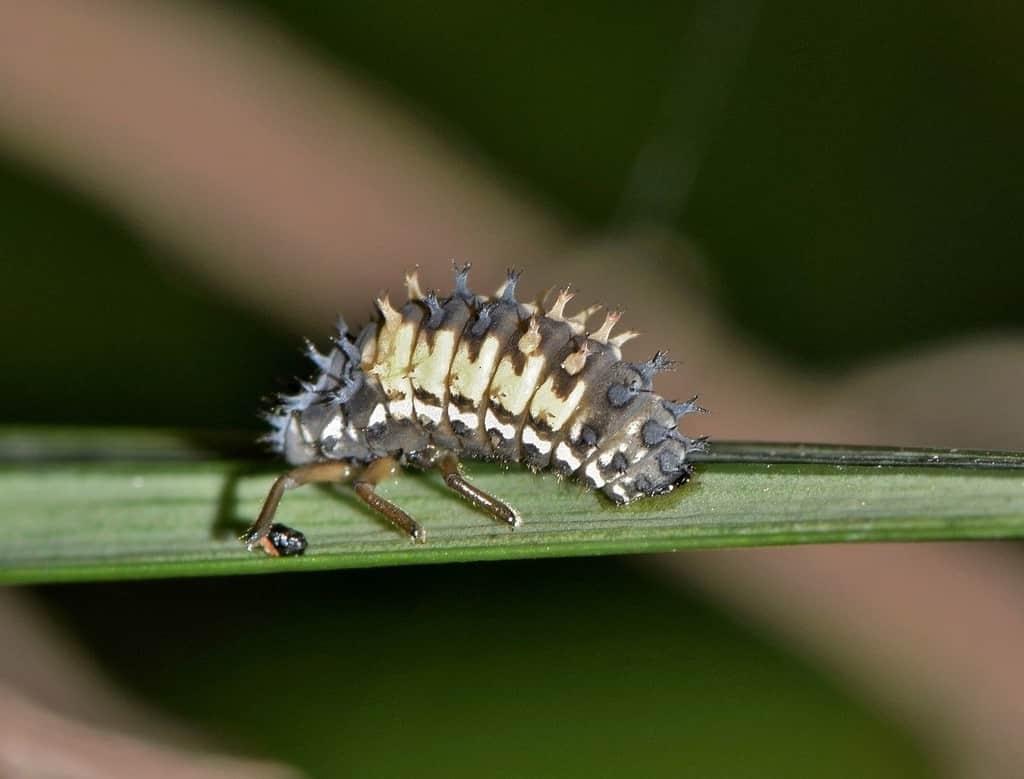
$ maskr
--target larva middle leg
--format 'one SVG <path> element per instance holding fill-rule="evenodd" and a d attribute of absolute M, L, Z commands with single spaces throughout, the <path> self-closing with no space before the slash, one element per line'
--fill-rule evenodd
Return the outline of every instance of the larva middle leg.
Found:
<path fill-rule="evenodd" d="M 359 475 L 353 485 L 356 495 L 365 503 L 409 535 L 412 541 L 422 544 L 426 539 L 426 530 L 406 512 L 375 492 L 376 485 L 395 474 L 400 466 L 393 457 L 384 457 L 371 462 Z"/>

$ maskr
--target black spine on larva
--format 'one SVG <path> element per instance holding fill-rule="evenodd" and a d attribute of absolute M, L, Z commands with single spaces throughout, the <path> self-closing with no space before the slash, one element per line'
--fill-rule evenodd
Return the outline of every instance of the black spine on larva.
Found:
<path fill-rule="evenodd" d="M 510 271 L 503 287 L 491 298 L 470 292 L 467 266 L 456 266 L 454 291 L 443 300 L 434 292 L 423 294 L 414 275 L 407 278 L 410 300 L 396 310 L 386 296 L 378 302 L 379 316 L 353 338 L 340 319 L 330 352 L 322 354 L 308 341 L 305 350 L 316 371 L 294 394 L 280 397 L 267 417 L 272 431 L 264 438 L 293 465 L 327 459 L 367 462 L 385 455 L 403 456 L 430 447 L 449 449 L 464 458 L 515 460 L 535 469 L 549 467 L 603 491 L 616 502 L 626 503 L 640 496 L 662 494 L 687 481 L 692 469 L 687 455 L 704 447 L 704 439 L 690 439 L 676 428 L 683 416 L 704 411 L 693 399 L 683 402 L 665 400 L 653 392 L 654 375 L 673 366 L 662 351 L 641 364 L 621 360 L 620 347 L 629 336 L 610 337 L 619 312 L 609 312 L 598 331 L 585 330 L 590 310 L 569 318 L 564 310 L 572 294 L 564 289 L 548 310 L 516 301 L 519 272 Z"/>

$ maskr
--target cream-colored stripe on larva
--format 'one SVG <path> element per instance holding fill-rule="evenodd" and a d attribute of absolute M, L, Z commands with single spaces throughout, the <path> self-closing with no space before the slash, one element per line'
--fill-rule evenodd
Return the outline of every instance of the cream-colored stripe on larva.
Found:
<path fill-rule="evenodd" d="M 320 439 L 322 441 L 332 437 L 336 438 L 341 436 L 343 425 L 343 416 L 339 413 L 334 416 L 329 423 L 325 426 L 321 432 Z"/>
<path fill-rule="evenodd" d="M 414 398 L 415 415 L 422 421 L 424 418 L 435 426 L 439 425 L 442 417 L 443 411 L 441 406 L 427 403 L 417 398 Z"/>
<path fill-rule="evenodd" d="M 575 456 L 568 445 L 563 441 L 555 448 L 554 457 L 558 462 L 567 466 L 573 471 L 577 470 L 583 462 Z"/>
<path fill-rule="evenodd" d="M 495 336 L 487 335 L 480 346 L 476 361 L 470 358 L 469 344 L 464 341 L 460 344 L 453 360 L 450 372 L 450 393 L 473 401 L 478 408 L 490 383 L 501 344 Z"/>
<path fill-rule="evenodd" d="M 391 416 L 396 419 L 411 419 L 413 415 L 413 401 L 412 397 L 405 397 L 389 401 L 388 405 L 388 409 Z"/>
<path fill-rule="evenodd" d="M 389 321 L 379 334 L 377 358 L 373 371 L 380 383 L 385 396 L 388 400 L 388 410 L 394 419 L 407 419 L 412 417 L 412 387 L 409 377 L 409 370 L 418 323 L 404 321 L 393 327 Z"/>
<path fill-rule="evenodd" d="M 578 380 L 567 398 L 559 397 L 554 388 L 554 378 L 550 376 L 537 391 L 530 405 L 530 414 L 532 418 L 547 425 L 553 431 L 558 431 L 565 423 L 575 410 L 585 391 L 586 383 Z"/>
<path fill-rule="evenodd" d="M 595 489 L 604 486 L 605 481 L 601 475 L 597 462 L 591 462 L 584 470 L 585 475 L 590 481 L 592 485 Z"/>
<path fill-rule="evenodd" d="M 600 447 L 586 457 L 587 464 L 595 462 L 602 468 L 607 468 L 618 453 L 625 453 L 629 450 L 630 444 L 637 431 L 641 429 L 644 419 L 635 420 L 625 427 L 621 428 L 615 435 L 603 441 Z M 622 473 L 615 473 L 607 477 L 606 484 L 616 483 L 621 477 Z"/>
<path fill-rule="evenodd" d="M 451 363 L 455 352 L 456 334 L 447 330 L 430 331 L 433 338 L 432 346 L 425 330 L 421 330 L 411 360 L 410 380 L 415 390 L 425 391 L 441 401 L 445 398 Z"/>
<path fill-rule="evenodd" d="M 507 356 L 502 359 L 498 366 L 490 385 L 489 396 L 513 416 L 517 416 L 524 411 L 534 393 L 547 361 L 543 354 L 525 358 L 525 363 L 521 374 L 516 373 L 512 359 Z"/>
<path fill-rule="evenodd" d="M 628 447 L 628 443 L 624 441 L 613 448 L 604 449 L 598 451 L 598 456 L 595 458 L 597 463 L 603 468 L 606 468 L 614 458 L 617 453 L 626 451 Z M 610 478 L 610 481 L 614 480 L 618 476 Z"/>
<path fill-rule="evenodd" d="M 460 422 L 471 430 L 476 430 L 479 425 L 479 414 L 475 411 L 462 412 L 454 403 L 449 403 L 448 410 L 448 417 L 451 422 Z"/>
<path fill-rule="evenodd" d="M 372 427 L 376 425 L 385 423 L 387 419 L 387 412 L 383 404 L 378 403 L 372 411 L 368 421 L 368 427 Z"/>
<path fill-rule="evenodd" d="M 541 438 L 533 427 L 527 424 L 523 427 L 522 440 L 524 445 L 529 445 L 535 448 L 542 454 L 546 454 L 550 451 L 552 446 L 551 442 Z"/>
<path fill-rule="evenodd" d="M 489 432 L 498 432 L 506 441 L 510 441 L 514 439 L 516 434 L 516 427 L 511 424 L 505 424 L 501 423 L 491 409 L 487 409 L 485 416 L 485 429 Z"/>
<path fill-rule="evenodd" d="M 626 453 L 634 439 L 642 428 L 646 418 L 639 418 L 632 421 L 626 426 L 621 428 L 612 436 L 602 441 L 601 446 L 587 457 L 588 462 L 594 460 L 602 467 L 607 467 L 618 452 Z M 616 481 L 620 477 L 616 475 L 609 478 L 609 483 Z M 642 449 L 645 454 L 647 449 Z"/>

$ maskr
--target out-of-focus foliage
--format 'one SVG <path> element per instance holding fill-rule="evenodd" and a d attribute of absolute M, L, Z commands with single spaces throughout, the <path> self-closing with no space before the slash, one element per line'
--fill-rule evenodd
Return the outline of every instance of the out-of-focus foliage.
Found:
<path fill-rule="evenodd" d="M 884 3 L 880 0 L 825 6 L 805 0 L 763 5 L 722 109 L 708 114 L 704 153 L 686 155 L 686 109 L 700 89 L 679 68 L 694 12 L 693 5 L 520 4 L 500 15 L 487 5 L 234 0 L 236 10 L 261 14 L 322 59 L 361 72 L 458 137 L 559 212 L 596 232 L 641 220 L 661 181 L 631 183 L 638 154 L 655 138 L 668 136 L 664 175 L 688 178 L 676 159 L 700 161 L 684 207 L 653 213 L 696 241 L 737 324 L 797 360 L 830 369 L 876 353 L 983 328 L 1024 324 L 1020 219 L 1024 195 L 1024 110 L 1019 35 L 1024 7 L 993 3 Z M 295 759 L 320 775 L 423 772 L 429 762 L 449 776 L 493 773 L 496 759 L 511 773 L 564 776 L 603 773 L 721 776 L 924 776 L 914 745 L 795 659 L 781 654 L 697 601 L 609 561 L 587 561 L 57 588 L 43 591 L 54 612 L 73 625 L 105 667 L 153 700 L 244 746 Z M 294 375 L 301 364 L 292 335 L 166 269 L 162 253 L 116 217 L 12 159 L 0 159 L 0 267 L 4 291 L 0 314 L 0 421 L 250 427 L 269 377 Z M 736 45 L 720 23 L 708 51 Z"/>
<path fill-rule="evenodd" d="M 279 577 L 240 577 L 54 588 L 51 592 L 69 621 L 112 671 L 140 691 L 239 747 L 295 762 L 314 776 L 408 776 L 478 777 L 484 775 L 555 777 L 629 776 L 678 777 L 681 773 L 713 779 L 776 776 L 828 779 L 855 776 L 908 779 L 931 775 L 910 742 L 807 668 L 689 595 L 629 567 L 560 559 L 548 562 L 448 566 Z"/>
<path fill-rule="evenodd" d="M 822 5 L 808 0 L 758 4 L 756 0 L 633 5 L 611 2 L 517 4 L 504 10 L 460 0 L 439 3 L 326 3 L 315 0 L 234 0 L 237 8 L 263 10 L 324 57 L 364 72 L 450 129 L 454 127 L 506 171 L 594 230 L 604 229 L 630 208 L 623 204 L 638 156 L 650 141 L 665 139 L 654 190 L 690 175 L 686 160 L 699 162 L 686 207 L 661 216 L 696 241 L 708 260 L 734 318 L 758 337 L 806 361 L 829 367 L 872 354 L 985 327 L 1023 324 L 1020 214 L 1024 211 L 1024 101 L 1024 61 L 1018 56 L 1024 6 L 1003 3 L 865 2 Z M 643 203 L 659 197 L 641 188 L 629 190 Z M 733 71 L 713 62 L 736 58 Z"/>
<path fill-rule="evenodd" d="M 675 126 L 701 92 L 678 68 L 695 9 L 688 3 L 638 9 L 605 2 L 575 10 L 528 3 L 497 17 L 493 9 L 462 2 L 434 5 L 234 0 L 238 11 L 261 13 L 324 58 L 360 72 L 493 161 L 498 168 L 589 230 L 615 229 L 624 213 L 643 220 L 641 204 L 658 196 L 630 183 L 639 153 L 655 138 L 668 137 L 662 174 L 668 182 L 688 176 L 681 159 L 699 161 L 689 199 L 668 221 L 697 243 L 736 322 L 762 341 L 805 361 L 832 368 L 860 357 L 983 328 L 1023 324 L 1020 215 L 1024 197 L 1024 104 L 1017 98 L 1024 78 L 1012 30 L 1024 23 L 1024 9 L 986 5 L 910 4 L 897 9 L 877 1 L 824 9 L 812 3 L 767 4 L 755 19 L 742 2 L 725 8 L 754 29 L 718 111 Z M 0 160 L 0 265 L 8 294 L 0 311 L 5 367 L 0 377 L 0 419 L 10 421 L 116 422 L 222 425 L 254 424 L 255 396 L 267 391 L 267 376 L 291 376 L 299 366 L 291 336 L 226 302 L 197 295 L 193 283 L 163 269 L 161 253 L 112 216 L 9 160 Z M 707 134 L 704 154 L 672 149 L 689 145 L 690 129 Z M 713 27 L 723 46 L 734 45 L 728 22 Z M 174 384 L 191 388 L 187 408 Z"/>
<path fill-rule="evenodd" d="M 188 279 L 162 262 L 162 249 L 151 246 L 112 216 L 76 194 L 62 191 L 50 182 L 9 161 L 0 163 L 0 207 L 5 215 L 0 237 L 0 265 L 5 293 L 0 311 L 0 343 L 5 365 L 0 372 L 0 421 L 24 423 L 99 423 L 225 427 L 254 427 L 260 396 L 275 389 L 272 378 L 293 372 L 298 350 L 290 336 L 229 301 L 212 298 Z"/>

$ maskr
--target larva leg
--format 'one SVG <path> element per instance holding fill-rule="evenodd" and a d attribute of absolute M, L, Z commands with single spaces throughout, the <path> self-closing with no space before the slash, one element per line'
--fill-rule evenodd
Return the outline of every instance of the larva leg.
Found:
<path fill-rule="evenodd" d="M 269 556 L 300 554 L 305 550 L 305 540 L 302 534 L 283 525 L 273 523 L 273 518 L 283 495 L 286 491 L 306 484 L 320 482 L 340 482 L 350 478 L 354 470 L 350 464 L 340 461 L 331 461 L 311 464 L 298 467 L 278 477 L 270 489 L 257 520 L 240 538 L 251 551 L 259 543 Z"/>
<path fill-rule="evenodd" d="M 373 461 L 359 476 L 353 485 L 356 495 L 369 506 L 381 514 L 400 529 L 406 532 L 414 542 L 423 543 L 426 538 L 426 533 L 422 526 L 403 510 L 375 492 L 376 485 L 393 475 L 399 468 L 398 464 L 391 456 Z"/>
<path fill-rule="evenodd" d="M 502 501 L 481 490 L 468 482 L 462 474 L 461 464 L 455 454 L 449 452 L 443 454 L 439 459 L 438 466 L 442 473 L 446 485 L 476 507 L 484 511 L 497 520 L 506 523 L 513 529 L 521 526 L 521 520 L 516 511 Z"/>

